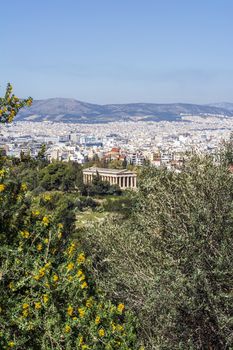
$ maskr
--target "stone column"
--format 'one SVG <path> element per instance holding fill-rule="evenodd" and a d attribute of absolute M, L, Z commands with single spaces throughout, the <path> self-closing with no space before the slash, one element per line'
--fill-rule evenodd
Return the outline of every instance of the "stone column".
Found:
<path fill-rule="evenodd" d="M 134 188 L 138 187 L 137 186 L 137 177 L 135 175 L 134 180 Z"/>
<path fill-rule="evenodd" d="M 123 179 L 121 175 L 119 179 L 120 179 L 119 182 L 120 180 L 120 185 L 121 189 L 123 186 Z"/>

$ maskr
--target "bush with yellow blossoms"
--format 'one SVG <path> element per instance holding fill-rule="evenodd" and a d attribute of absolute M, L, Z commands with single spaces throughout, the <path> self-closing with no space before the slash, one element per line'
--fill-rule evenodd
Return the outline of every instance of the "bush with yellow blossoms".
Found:
<path fill-rule="evenodd" d="M 12 92 L 12 88 L 11 84 L 8 84 L 6 90 L 5 96 L 1 98 L 0 99 L 0 123 L 8 123 L 12 122 L 14 118 L 21 108 L 22 108 L 26 106 L 30 106 L 32 103 L 32 98 L 30 97 L 26 99 L 21 99 L 15 96 Z"/>
<path fill-rule="evenodd" d="M 52 350 L 87 349 L 98 350 L 107 349 L 133 350 L 137 349 L 137 340 L 135 328 L 135 320 L 132 314 L 126 310 L 124 303 L 115 304 L 108 300 L 102 292 L 98 290 L 92 277 L 92 264 L 78 242 L 69 240 L 66 235 L 66 227 L 56 222 L 51 215 L 37 209 L 32 209 L 26 185 L 21 183 L 19 179 L 12 180 L 10 175 L 11 169 L 8 161 L 2 160 L 0 168 L 0 203 L 1 207 L 0 218 L 0 349 L 37 350 Z M 4 121 L 10 121 L 6 116 Z"/>
<path fill-rule="evenodd" d="M 22 229 L 26 224 L 27 226 L 30 219 L 28 215 L 29 210 L 31 205 L 31 201 L 27 193 L 27 185 L 21 182 L 19 178 L 15 177 L 12 168 L 10 160 L 0 155 L 0 220 L 0 241 L 1 245 L 7 243 L 13 245 L 16 239 L 18 230 Z"/>
<path fill-rule="evenodd" d="M 136 337 L 133 316 L 125 308 L 123 304 L 115 305 L 106 299 L 96 287 L 91 274 L 91 262 L 86 256 L 78 242 L 64 240 L 64 229 L 61 225 L 53 224 L 52 219 L 48 217 L 42 216 L 38 213 L 32 212 L 29 226 L 18 232 L 18 241 L 14 247 L 4 245 L 0 247 L 1 263 L 0 296 L 0 349 L 7 349 L 11 348 L 20 349 L 125 349 L 136 349 Z"/>

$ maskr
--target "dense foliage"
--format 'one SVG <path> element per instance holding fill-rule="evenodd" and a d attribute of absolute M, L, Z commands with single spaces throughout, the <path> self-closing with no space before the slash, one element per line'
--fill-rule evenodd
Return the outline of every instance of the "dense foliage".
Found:
<path fill-rule="evenodd" d="M 179 173 L 162 169 L 144 168 L 140 173 L 139 187 L 137 192 L 122 193 L 119 188 L 102 181 L 98 174 L 91 185 L 83 185 L 81 167 L 74 163 L 46 162 L 44 146 L 35 160 L 23 152 L 19 160 L 0 156 L 0 349 L 56 349 L 137 350 L 142 343 L 147 350 L 159 349 L 163 350 L 233 350 L 233 344 L 233 263 L 232 237 L 233 229 L 233 176 L 229 169 L 233 161 L 233 143 L 231 138 L 225 145 L 217 160 L 207 156 L 203 157 L 194 156 Z M 2 122 L 11 122 L 10 112 L 13 107 L 15 113 L 31 100 L 21 101 L 21 106 L 13 96 L 9 85 L 8 95 L 0 101 Z M 104 222 L 78 229 L 74 226 L 87 209 L 87 213 L 108 214 Z M 139 323 L 138 335 L 135 330 L 135 313 Z M 121 162 L 114 165 L 121 167 Z"/>
<path fill-rule="evenodd" d="M 77 349 L 109 349 L 133 350 L 139 348 L 136 344 L 135 320 L 131 313 L 127 311 L 123 303 L 113 304 L 98 288 L 93 277 L 91 259 L 86 256 L 79 241 L 70 239 L 69 234 L 75 230 L 72 226 L 74 199 L 69 194 L 64 198 L 63 194 L 72 189 L 76 191 L 76 178 L 71 164 L 46 164 L 42 151 L 37 160 L 33 160 L 27 155 L 21 155 L 21 160 L 9 159 L 1 155 L 0 160 L 0 202 L 1 206 L 0 221 L 0 348 L 25 350 L 32 349 L 58 349 L 62 350 Z M 35 177 L 35 181 L 42 181 L 45 187 L 35 195 L 33 184 L 33 176 L 29 177 L 30 171 L 39 172 L 39 178 Z M 55 189 L 64 192 L 44 192 L 45 189 Z M 2 100 L 4 106 L 8 101 Z M 49 180 L 45 179 L 46 175 L 50 176 Z M 48 183 L 52 187 L 46 188 Z M 37 189 L 38 183 L 34 182 Z M 67 167 L 70 172 L 66 173 Z"/>
<path fill-rule="evenodd" d="M 233 349 L 233 324 L 232 320 L 233 300 L 232 292 L 233 276 L 232 230 L 233 224 L 233 177 L 224 164 L 217 165 L 208 157 L 196 157 L 189 162 L 181 173 L 164 170 L 147 169 L 141 176 L 138 192 L 134 199 L 134 214 L 126 222 L 110 221 L 103 226 L 90 230 L 82 238 L 86 248 L 92 254 L 96 268 L 96 276 L 111 298 L 124 301 L 138 314 L 141 337 L 146 341 L 146 349 Z"/>
<path fill-rule="evenodd" d="M 116 306 L 106 300 L 101 293 L 97 291 L 91 273 L 90 261 L 86 257 L 80 246 L 77 242 L 63 241 L 62 225 L 54 225 L 50 218 L 45 216 L 41 217 L 39 212 L 31 212 L 31 225 L 18 233 L 18 242 L 12 246 L 2 245 L 0 251 L 1 258 L 0 311 L 0 339 L 1 349 L 7 349 L 11 347 L 18 349 L 114 349 L 134 349 L 135 343 L 135 336 L 132 317 L 125 309 L 122 303 Z"/>

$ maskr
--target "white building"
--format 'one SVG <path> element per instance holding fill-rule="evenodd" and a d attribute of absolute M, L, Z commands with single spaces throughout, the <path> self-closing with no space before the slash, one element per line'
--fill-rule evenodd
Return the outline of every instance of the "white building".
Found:
<path fill-rule="evenodd" d="M 107 181 L 112 185 L 117 185 L 122 189 L 130 188 L 135 189 L 137 186 L 137 177 L 136 173 L 133 172 L 126 169 L 116 169 L 100 168 L 92 167 L 83 170 L 83 180 L 85 184 L 92 183 L 94 176 L 98 176 L 99 175 L 102 181 Z"/>

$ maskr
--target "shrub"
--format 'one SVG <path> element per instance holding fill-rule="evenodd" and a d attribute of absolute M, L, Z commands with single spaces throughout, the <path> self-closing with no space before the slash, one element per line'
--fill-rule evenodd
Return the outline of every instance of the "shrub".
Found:
<path fill-rule="evenodd" d="M 233 348 L 233 335 L 232 312 L 233 308 L 232 287 L 232 272 L 233 182 L 233 177 L 223 165 L 215 165 L 211 159 L 194 157 L 186 166 L 183 172 L 179 174 L 170 171 L 148 168 L 142 173 L 135 204 L 134 212 L 128 221 L 120 222 L 118 218 L 108 222 L 101 226 L 90 229 L 82 237 L 82 242 L 94 260 L 98 282 L 107 291 L 110 298 L 123 301 L 135 311 L 140 321 L 140 337 L 144 340 L 147 349 L 209 349 L 216 350 Z"/>
<path fill-rule="evenodd" d="M 49 350 L 56 349 L 61 350 L 78 349 L 109 350 L 113 349 L 128 350 L 137 349 L 134 317 L 127 311 L 122 303 L 115 305 L 98 290 L 93 279 L 92 266 L 90 259 L 85 254 L 79 242 L 66 239 L 66 227 L 54 220 L 52 216 L 41 213 L 40 208 L 32 211 L 27 189 L 27 185 L 16 179 L 10 179 L 11 169 L 3 156 L 0 160 L 0 203 L 1 207 L 0 218 L 0 349 L 35 350 Z M 0 121 L 10 122 L 24 102 L 18 105 L 18 99 L 11 97 L 11 89 L 9 85 L 5 98 L 0 99 Z M 56 170 L 55 182 L 59 181 Z M 44 193 L 44 204 L 47 203 Z M 55 168 L 60 171 L 61 167 Z M 67 214 L 63 211 L 63 216 Z"/>
<path fill-rule="evenodd" d="M 136 339 L 133 316 L 125 308 L 123 304 L 116 306 L 105 299 L 103 294 L 97 291 L 91 272 L 91 260 L 87 259 L 79 243 L 74 241 L 64 240 L 65 232 L 62 224 L 55 224 L 50 216 L 41 216 L 40 211 L 32 211 L 17 233 L 14 244 L 1 244 L 0 251 L 1 260 L 0 275 L 0 349 L 7 349 L 11 348 L 20 349 L 120 349 L 135 349 Z M 1 201 L 4 202 L 6 196 L 11 194 L 11 190 L 2 180 L 0 188 Z M 21 195 L 23 200 L 24 196 L 21 185 Z"/>

